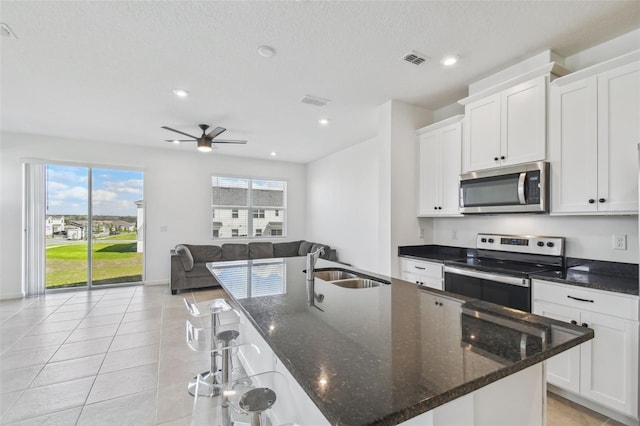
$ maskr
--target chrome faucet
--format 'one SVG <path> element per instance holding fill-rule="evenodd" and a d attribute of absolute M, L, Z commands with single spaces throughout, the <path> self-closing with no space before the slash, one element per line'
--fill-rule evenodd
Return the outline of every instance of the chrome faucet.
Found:
<path fill-rule="evenodd" d="M 306 266 L 306 281 L 314 281 L 314 271 L 315 265 L 320 255 L 323 255 L 325 252 L 324 247 L 320 247 L 319 249 L 314 252 L 307 253 Z"/>

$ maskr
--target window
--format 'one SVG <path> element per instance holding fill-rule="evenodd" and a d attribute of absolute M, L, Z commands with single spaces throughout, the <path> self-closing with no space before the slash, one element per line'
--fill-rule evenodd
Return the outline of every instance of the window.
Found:
<path fill-rule="evenodd" d="M 212 234 L 214 238 L 286 236 L 285 222 L 286 216 L 287 183 L 284 181 L 213 176 L 212 181 L 212 215 L 213 220 Z"/>

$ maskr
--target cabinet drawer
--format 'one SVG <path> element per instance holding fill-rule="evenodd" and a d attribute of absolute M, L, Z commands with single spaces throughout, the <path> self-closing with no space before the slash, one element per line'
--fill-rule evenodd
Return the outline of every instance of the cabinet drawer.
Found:
<path fill-rule="evenodd" d="M 435 278 L 442 279 L 443 269 L 443 265 L 438 263 L 433 263 L 429 262 L 403 258 L 401 261 L 401 270 L 413 274 L 426 276 Z"/>
<path fill-rule="evenodd" d="M 608 292 L 581 287 L 537 280 L 533 280 L 532 289 L 533 300 L 545 301 L 570 307 L 585 311 L 590 311 L 632 320 L 638 320 L 638 309 L 639 305 L 637 296 L 629 295 L 621 295 Z"/>

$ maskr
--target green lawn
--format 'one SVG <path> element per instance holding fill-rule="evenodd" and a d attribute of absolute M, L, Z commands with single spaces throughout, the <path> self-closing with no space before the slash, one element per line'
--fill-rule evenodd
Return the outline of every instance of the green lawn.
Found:
<path fill-rule="evenodd" d="M 143 253 L 136 253 L 136 242 L 126 242 L 117 240 L 130 240 L 135 239 L 135 234 L 121 234 L 96 240 L 93 244 L 93 285 L 112 283 L 142 281 L 142 271 Z M 48 245 L 52 246 L 46 250 L 46 288 L 86 286 L 87 276 L 87 242 L 85 241 L 71 243 L 65 242 L 58 246 L 54 240 L 48 240 Z"/>

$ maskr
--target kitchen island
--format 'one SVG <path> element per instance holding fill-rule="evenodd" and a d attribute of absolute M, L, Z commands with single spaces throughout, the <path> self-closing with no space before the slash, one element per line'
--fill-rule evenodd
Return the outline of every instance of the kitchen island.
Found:
<path fill-rule="evenodd" d="M 248 370 L 281 369 L 289 379 L 291 405 L 300 412 L 294 420 L 302 425 L 419 425 L 453 423 L 476 424 L 543 424 L 545 420 L 545 382 L 543 360 L 593 338 L 592 330 L 405 282 L 375 275 L 336 263 L 320 260 L 315 271 L 332 270 L 352 271 L 361 276 L 388 283 L 364 288 L 342 287 L 339 281 L 314 280 L 314 298 L 308 299 L 304 257 L 291 258 L 208 263 L 208 267 L 240 310 L 248 326 L 244 341 L 254 343 L 262 349 L 259 358 L 246 360 Z"/>

